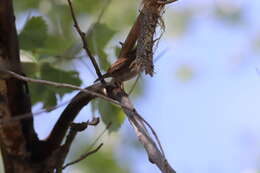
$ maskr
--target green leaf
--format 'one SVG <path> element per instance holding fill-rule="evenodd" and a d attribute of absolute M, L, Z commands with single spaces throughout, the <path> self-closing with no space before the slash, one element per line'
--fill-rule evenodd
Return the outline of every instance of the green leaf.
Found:
<path fill-rule="evenodd" d="M 15 12 L 20 11 L 25 11 L 29 9 L 36 8 L 37 8 L 39 4 L 41 1 L 37 0 L 29 0 L 23 1 L 19 0 L 15 0 L 13 4 L 14 4 L 15 10 Z"/>
<path fill-rule="evenodd" d="M 21 50 L 20 53 L 20 58 L 22 65 L 24 71 L 27 76 L 29 76 L 33 77 L 39 70 L 39 66 L 36 59 L 31 53 L 32 52 Z"/>
<path fill-rule="evenodd" d="M 32 104 L 37 104 L 35 103 L 41 102 L 43 103 L 43 107 L 45 108 L 49 108 L 55 106 L 57 104 L 57 100 L 55 92 L 53 91 L 48 87 L 43 85 L 35 84 L 29 84 L 29 88 L 31 96 L 31 100 Z"/>
<path fill-rule="evenodd" d="M 81 85 L 81 79 L 80 81 L 78 72 L 74 71 L 67 71 L 56 68 L 52 66 L 48 63 L 44 63 L 41 67 L 41 77 L 43 80 L 54 81 L 60 83 L 66 83 L 79 86 Z M 59 94 L 59 96 L 63 96 L 64 94 L 72 91 L 71 89 L 65 88 L 56 88 L 52 87 L 52 90 L 56 92 L 56 94 Z"/>
<path fill-rule="evenodd" d="M 118 107 L 108 102 L 103 100 L 99 100 L 98 108 L 101 115 L 101 118 L 103 122 L 107 125 L 110 123 L 112 123 L 109 129 L 109 131 L 114 131 L 118 130 L 124 121 L 125 120 L 125 116 L 122 110 Z"/>
<path fill-rule="evenodd" d="M 78 1 L 80 0 L 72 2 L 74 3 L 74 8 L 77 12 L 90 13 L 94 13 L 98 11 L 96 10 L 100 8 L 100 5 L 104 3 L 104 0 L 95 0 L 95 2 L 94 2 L 91 0 Z"/>
<path fill-rule="evenodd" d="M 52 7 L 50 11 L 48 13 L 48 19 L 51 20 L 52 28 L 52 33 L 59 35 L 61 37 L 66 38 L 67 42 L 68 41 L 74 40 L 74 33 L 71 31 L 74 31 L 73 28 L 72 20 L 70 10 L 67 3 L 61 3 L 53 1 L 51 1 Z M 65 41 L 64 43 L 66 44 Z M 77 12 L 76 10 L 75 12 Z"/>
<path fill-rule="evenodd" d="M 54 106 L 57 105 L 57 100 L 56 93 L 53 91 L 49 90 L 48 89 L 45 93 L 44 97 L 46 101 L 45 100 L 44 105 L 43 107 L 45 108 L 49 108 Z"/>
<path fill-rule="evenodd" d="M 48 35 L 47 39 L 45 43 L 45 47 L 37 50 L 37 52 L 39 55 L 39 60 L 42 60 L 46 62 L 51 62 L 47 60 L 49 59 L 47 58 L 53 58 L 54 62 L 70 63 L 70 61 L 75 59 L 79 54 L 79 53 L 82 49 L 82 45 L 81 42 L 77 41 L 77 42 L 71 39 L 64 38 L 63 36 L 57 35 Z"/>
<path fill-rule="evenodd" d="M 43 53 L 51 55 L 59 55 L 61 54 L 72 45 L 72 41 L 70 40 L 66 40 L 63 36 L 59 35 L 48 35 L 48 37 L 46 39 L 46 45 L 42 51 L 42 53 Z"/>
<path fill-rule="evenodd" d="M 127 1 L 117 0 L 113 0 L 111 3 L 111 7 L 117 6 L 115 7 L 117 8 L 107 8 L 107 9 L 104 16 L 103 15 L 102 21 L 106 22 L 110 27 L 115 28 L 121 29 L 121 31 L 124 29 L 131 27 L 135 21 L 136 17 L 136 8 L 139 4 L 139 2 L 137 1 Z"/>
<path fill-rule="evenodd" d="M 43 47 L 46 39 L 47 37 L 47 25 L 42 17 L 38 16 L 39 17 L 33 17 L 29 20 L 27 22 L 25 26 L 19 36 L 20 46 L 21 49 L 28 50 L 35 50 L 35 49 Z"/>
<path fill-rule="evenodd" d="M 32 99 L 32 104 L 38 103 L 39 102 L 43 102 L 44 106 L 44 108 L 49 108 L 47 107 L 55 106 L 57 103 L 57 96 L 62 97 L 63 95 L 72 91 L 71 89 L 63 88 L 57 88 L 44 85 L 34 84 L 30 84 L 29 86 Z M 81 81 L 79 78 L 78 72 L 72 71 L 67 71 L 61 70 L 52 66 L 48 63 L 42 63 L 41 66 L 39 78 L 44 80 L 53 81 L 61 83 L 66 83 L 75 85 L 79 86 L 81 85 Z"/>
<path fill-rule="evenodd" d="M 96 55 L 98 55 L 101 68 L 106 71 L 110 64 L 108 60 L 107 59 L 107 55 L 104 50 L 110 40 L 112 39 L 116 32 L 117 31 L 113 30 L 106 25 L 104 24 L 98 24 L 94 25 L 91 31 L 87 37 L 87 40 L 89 43 L 91 51 Z"/>
<path fill-rule="evenodd" d="M 46 99 L 46 96 L 49 91 L 47 87 L 46 86 L 33 83 L 29 83 L 29 89 L 31 97 L 31 100 L 32 104 L 35 104 L 39 102 L 42 102 L 47 105 L 47 104 L 49 101 L 50 100 Z M 53 102 L 52 100 L 51 102 Z M 56 101 L 56 98 L 55 99 Z"/>

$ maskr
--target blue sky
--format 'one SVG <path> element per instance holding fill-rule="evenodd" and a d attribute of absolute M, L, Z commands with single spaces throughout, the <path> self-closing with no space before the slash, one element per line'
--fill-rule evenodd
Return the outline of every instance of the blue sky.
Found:
<path fill-rule="evenodd" d="M 138 109 L 141 113 L 156 129 L 160 137 L 169 160 L 178 172 L 185 173 L 206 173 L 210 172 L 233 173 L 254 173 L 259 167 L 259 161 L 260 151 L 259 147 L 260 137 L 259 133 L 260 111 L 259 102 L 260 104 L 260 76 L 256 69 L 260 67 L 259 55 L 252 53 L 251 46 L 251 41 L 256 33 L 259 33 L 258 11 L 260 10 L 260 6 L 259 1 L 247 1 L 244 15 L 245 17 L 245 26 L 227 26 L 217 20 L 213 20 L 207 11 L 199 13 L 194 19 L 190 28 L 184 37 L 180 39 L 173 38 L 165 36 L 163 41 L 161 41 L 159 51 L 167 48 L 167 53 L 156 64 L 157 73 L 154 78 L 146 77 L 147 87 L 144 96 L 140 98 L 136 104 Z M 184 65 L 190 67 L 193 73 L 193 77 L 189 81 L 183 82 L 176 76 L 176 71 Z M 140 169 L 136 172 L 158 172 L 160 171 L 147 164 L 140 163 Z M 184 1 L 174 5 L 173 10 Z M 142 157 L 139 161 L 146 158 Z"/>

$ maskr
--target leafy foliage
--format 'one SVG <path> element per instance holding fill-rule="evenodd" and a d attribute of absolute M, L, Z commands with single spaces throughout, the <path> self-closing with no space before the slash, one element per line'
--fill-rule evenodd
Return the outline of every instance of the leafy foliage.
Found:
<path fill-rule="evenodd" d="M 79 167 L 86 171 L 87 172 L 96 173 L 100 173 L 105 171 L 107 173 L 129 173 L 129 171 L 125 168 L 122 167 L 116 160 L 115 155 L 111 149 L 105 151 L 101 151 L 104 149 L 101 149 L 100 151 L 89 157 L 81 162 L 80 161 Z"/>
<path fill-rule="evenodd" d="M 31 50 L 32 51 L 38 48 L 40 48 L 44 46 L 47 35 L 47 25 L 43 19 L 43 18 L 39 16 L 40 17 L 33 17 L 29 20 L 27 22 L 20 35 L 19 34 L 20 45 L 21 49 L 27 50 Z"/>
<path fill-rule="evenodd" d="M 24 9 L 34 9 L 38 8 L 38 6 L 40 2 L 41 1 L 35 0 L 27 0 L 25 1 L 15 0 L 14 7 L 15 5 L 15 11 L 22 11 L 23 13 Z"/>
<path fill-rule="evenodd" d="M 113 30 L 106 25 L 104 24 L 98 24 L 100 23 L 93 25 L 93 28 L 87 37 L 87 39 L 90 44 L 90 48 L 95 55 L 98 55 L 101 68 L 104 70 L 107 70 L 110 64 L 108 60 L 107 59 L 108 55 L 106 54 L 104 50 L 110 40 L 112 39 L 116 32 L 117 31 Z"/>
<path fill-rule="evenodd" d="M 31 84 L 29 85 L 32 97 L 32 103 L 34 104 L 38 102 L 43 102 L 45 108 L 52 106 L 55 106 L 57 103 L 57 97 L 61 97 L 65 94 L 71 92 L 71 90 L 66 88 L 59 88 L 49 87 L 37 84 Z M 79 85 L 81 84 L 81 80 L 79 79 L 78 72 L 72 71 L 66 71 L 56 68 L 52 66 L 48 63 L 43 63 L 40 68 L 40 71 L 39 78 L 45 80 L 53 81 L 61 83 L 67 83 L 80 86 Z"/>
<path fill-rule="evenodd" d="M 125 120 L 125 116 L 122 110 L 118 107 L 108 102 L 103 100 L 99 100 L 98 105 L 99 113 L 100 111 L 102 121 L 107 125 L 111 123 L 111 125 L 109 129 L 109 131 L 114 131 L 118 130 L 124 121 Z"/>
<path fill-rule="evenodd" d="M 23 62 L 23 65 L 26 69 L 26 74 L 31 77 L 59 82 L 69 83 L 76 85 L 80 85 L 81 81 L 78 76 L 78 72 L 72 71 L 60 70 L 61 62 L 67 63 L 79 56 L 82 49 L 81 41 L 76 38 L 74 34 L 70 12 L 67 5 L 62 3 L 58 3 L 58 1 L 45 1 L 44 4 L 40 3 L 33 3 L 34 9 L 41 5 L 44 7 L 49 5 L 49 11 L 43 10 L 46 15 L 45 18 L 48 19 L 48 26 L 43 17 L 39 16 L 37 17 L 33 17 L 27 21 L 19 36 L 20 46 L 22 49 L 27 51 L 26 53 L 34 57 L 36 61 L 30 62 Z M 111 29 L 105 24 L 96 23 L 87 35 L 87 39 L 89 42 L 91 50 L 94 54 L 98 56 L 100 65 L 103 70 L 107 70 L 110 64 L 107 53 L 105 52 L 105 48 L 117 32 L 117 31 Z M 34 84 L 30 84 L 30 90 L 32 98 L 32 103 L 43 102 L 45 108 L 51 106 L 57 105 L 57 99 L 62 97 L 65 94 L 71 92 L 71 90 L 66 89 L 41 86 Z M 76 13 L 86 12 L 85 5 L 79 2 L 75 2 Z M 94 4 L 89 1 L 85 1 L 82 3 L 91 4 L 93 5 L 88 8 L 96 9 L 101 4 L 99 3 Z M 23 6 L 19 3 L 16 3 L 20 10 L 25 10 L 27 6 Z"/>
<path fill-rule="evenodd" d="M 74 5 L 78 12 L 90 13 L 94 13 L 98 11 L 96 10 L 100 8 L 97 8 L 101 6 L 100 5 L 104 3 L 104 0 L 96 0 L 94 4 L 92 0 L 85 0 L 83 1 L 74 1 L 75 3 Z"/>
<path fill-rule="evenodd" d="M 75 55 L 79 52 L 80 48 L 75 52 L 71 53 L 73 52 L 68 51 L 73 44 L 74 43 L 70 40 L 65 38 L 61 35 L 59 35 L 49 34 L 47 38 L 46 39 L 46 44 L 43 50 L 42 48 L 40 52 L 41 54 L 40 58 L 44 58 L 45 57 L 58 55 L 60 55 L 55 57 L 58 58 L 59 58 L 59 56 L 63 58 L 66 57 L 70 57 L 70 59 L 74 58 Z M 69 56 L 68 54 L 65 54 L 69 52 Z"/>

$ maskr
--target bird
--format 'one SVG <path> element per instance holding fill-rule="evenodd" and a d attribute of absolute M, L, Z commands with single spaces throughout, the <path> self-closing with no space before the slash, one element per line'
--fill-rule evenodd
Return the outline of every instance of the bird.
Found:
<path fill-rule="evenodd" d="M 129 80 L 133 78 L 139 74 L 140 70 L 141 69 L 137 68 L 136 67 L 131 65 L 134 61 L 136 58 L 136 48 L 128 53 L 126 57 L 121 57 L 119 58 L 112 64 L 104 75 L 102 75 L 103 78 L 107 78 L 111 77 L 114 81 L 119 82 L 123 82 Z M 99 81 L 101 79 L 98 78 L 95 82 Z"/>

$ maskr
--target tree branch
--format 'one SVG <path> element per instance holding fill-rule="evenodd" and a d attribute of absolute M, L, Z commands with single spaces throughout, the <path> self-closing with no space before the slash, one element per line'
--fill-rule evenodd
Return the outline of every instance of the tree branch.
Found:
<path fill-rule="evenodd" d="M 97 63 L 94 56 L 92 54 L 88 46 L 88 44 L 85 37 L 85 33 L 83 32 L 82 31 L 79 26 L 77 21 L 75 15 L 71 1 L 72 0 L 68 0 L 68 3 L 70 8 L 71 14 L 74 24 L 74 26 L 76 29 L 81 38 L 83 45 L 83 47 L 86 53 L 89 57 L 90 58 L 93 65 L 95 69 L 97 75 L 103 85 L 107 84 L 106 83 L 105 80 L 104 80 Z"/>
<path fill-rule="evenodd" d="M 150 162 L 156 164 L 158 168 L 163 172 L 161 173 L 176 173 L 175 171 L 170 165 L 164 155 L 163 151 L 159 149 L 160 148 L 161 148 L 159 140 L 158 142 L 159 148 L 157 146 L 150 135 L 149 134 L 146 129 L 145 124 L 148 124 L 137 112 L 133 106 L 127 94 L 120 88 L 110 88 L 109 92 L 108 92 L 110 97 L 120 102 L 120 103 L 125 106 L 123 107 L 122 108 L 127 116 L 130 123 L 132 125 L 139 140 L 143 145 L 148 155 Z M 155 134 L 156 140 L 158 140 L 158 138 Z M 155 133 L 153 129 L 151 129 L 153 133 Z M 151 128 L 149 124 L 148 126 L 150 128 Z"/>
<path fill-rule="evenodd" d="M 89 102 L 97 96 L 90 94 L 89 94 L 82 92 L 80 92 L 74 97 L 64 110 L 60 116 L 60 117 L 56 123 L 45 143 L 44 148 L 42 149 L 46 154 L 50 154 L 59 147 L 70 125 L 75 118 L 83 107 L 89 103 Z M 103 87 L 99 84 L 100 85 L 94 85 L 87 88 L 89 90 L 95 92 L 102 92 Z"/>
<path fill-rule="evenodd" d="M 3 75 L 5 77 L 3 78 L 8 78 L 13 77 L 20 80 L 32 83 L 35 83 L 47 85 L 59 88 L 68 88 L 74 90 L 78 90 L 92 95 L 103 99 L 113 103 L 115 104 L 119 104 L 120 106 L 120 103 L 110 98 L 105 96 L 102 94 L 91 91 L 87 89 L 83 89 L 77 86 L 65 83 L 59 83 L 45 80 L 35 79 L 23 76 L 11 71 L 10 71 L 6 69 L 2 69 L 0 66 L 0 79 Z M 7 74 L 10 76 L 5 75 L 3 74 Z M 98 85 L 100 84 L 95 84 Z"/>
<path fill-rule="evenodd" d="M 5 73 L 9 75 L 8 78 L 13 77 L 24 81 L 41 84 L 57 87 L 63 87 L 82 91 L 72 99 L 70 103 L 65 109 L 56 123 L 50 135 L 46 141 L 38 141 L 33 153 L 32 157 L 36 159 L 42 159 L 47 157 L 51 155 L 53 151 L 57 149 L 60 145 L 70 125 L 81 109 L 93 99 L 97 97 L 103 98 L 111 103 L 118 104 L 120 105 L 120 103 L 104 95 L 105 89 L 102 84 L 98 83 L 84 89 L 80 88 L 80 87 L 64 83 L 59 83 L 43 80 L 38 80 L 26 77 L 15 73 L 11 71 L 0 68 L 0 74 Z"/>
<path fill-rule="evenodd" d="M 0 121 L 0 125 L 3 124 L 14 123 L 12 122 L 17 121 L 29 118 L 34 117 L 43 113 L 49 112 L 61 107 L 67 105 L 69 102 L 70 104 L 70 101 L 66 101 L 58 105 L 50 107 L 48 107 L 39 111 L 31 113 L 31 112 L 23 114 L 18 115 L 9 119 L 3 120 Z"/>
<path fill-rule="evenodd" d="M 99 118 L 95 118 L 91 121 L 89 121 L 81 123 L 72 123 L 71 126 L 69 133 L 67 136 L 67 137 L 63 146 L 59 149 L 58 148 L 57 155 L 58 159 L 57 160 L 58 162 L 56 168 L 56 173 L 61 173 L 63 168 L 63 166 L 65 159 L 67 156 L 71 147 L 72 143 L 74 140 L 78 132 L 84 131 L 89 125 L 96 126 L 99 122 Z"/>
<path fill-rule="evenodd" d="M 23 167 L 25 172 L 26 170 L 25 165 L 22 164 L 11 158 L 15 156 L 18 160 L 23 158 L 28 157 L 28 153 L 32 151 L 35 144 L 38 140 L 37 135 L 33 127 L 33 121 L 32 116 L 31 118 L 14 123 L 13 124 L 3 125 L 0 126 L 0 142 L 3 159 L 5 162 L 5 171 L 11 173 L 15 172 Z M 0 0 L 0 5 L 0 67 L 11 69 L 17 73 L 22 74 L 22 70 L 21 65 L 19 54 L 19 46 L 15 24 L 15 18 L 13 9 L 13 5 L 11 0 Z M 18 115 L 31 112 L 31 104 L 28 89 L 27 83 L 13 78 L 11 79 L 0 79 L 0 94 L 1 100 L 0 105 L 1 119 L 9 119 Z"/>
<path fill-rule="evenodd" d="M 85 89 L 84 89 L 66 84 L 61 85 L 61 84 L 50 82 L 51 81 L 36 80 L 22 76 L 12 72 L 7 72 L 10 74 L 22 80 L 39 83 L 46 84 L 53 86 L 62 87 L 67 86 L 65 87 L 74 88 L 82 91 L 72 99 L 70 103 L 65 109 L 56 123 L 47 141 L 43 142 L 44 145 L 38 150 L 37 156 L 45 158 L 51 154 L 55 150 L 59 147 L 66 133 L 66 132 L 74 118 L 75 118 L 81 109 L 93 99 L 98 96 L 101 95 L 106 98 L 109 102 L 114 103 L 120 105 L 126 114 L 131 124 L 134 128 L 137 135 L 140 141 L 144 146 L 151 162 L 156 164 L 160 168 L 163 173 L 174 173 L 174 171 L 171 167 L 167 161 L 165 157 L 161 146 L 157 136 L 151 126 L 139 115 L 134 108 L 127 95 L 121 88 L 115 87 L 112 83 L 107 84 L 108 91 L 108 97 L 103 95 L 104 93 L 104 89 L 103 85 L 95 84 Z M 145 127 L 145 123 L 151 129 L 158 143 L 160 149 L 158 149 L 157 145 L 150 136 Z"/>

